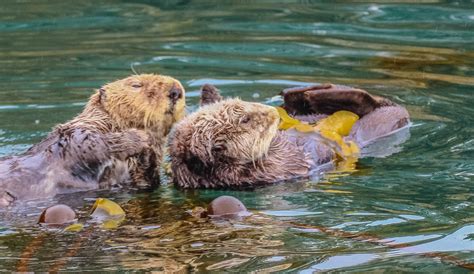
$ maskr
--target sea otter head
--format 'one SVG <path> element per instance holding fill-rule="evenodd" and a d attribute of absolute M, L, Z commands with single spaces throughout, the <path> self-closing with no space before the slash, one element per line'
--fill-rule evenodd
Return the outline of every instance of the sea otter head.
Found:
<path fill-rule="evenodd" d="M 202 176 L 206 173 L 219 168 L 226 164 L 236 165 L 254 163 L 267 154 L 272 140 L 277 134 L 279 120 L 279 116 L 275 108 L 257 103 L 244 102 L 238 99 L 230 99 L 202 107 L 201 109 L 185 118 L 175 127 L 173 136 L 170 140 L 170 154 L 174 168 L 181 165 L 185 165 L 186 169 Z"/>
<path fill-rule="evenodd" d="M 172 124 L 180 119 L 184 116 L 185 98 L 185 92 L 183 87 L 179 81 L 171 77 L 167 76 L 151 74 L 143 74 L 139 75 L 134 75 L 105 85 L 100 89 L 96 95 L 100 104 L 111 117 L 115 126 L 121 128 L 158 129 L 166 132 L 170 130 Z"/>

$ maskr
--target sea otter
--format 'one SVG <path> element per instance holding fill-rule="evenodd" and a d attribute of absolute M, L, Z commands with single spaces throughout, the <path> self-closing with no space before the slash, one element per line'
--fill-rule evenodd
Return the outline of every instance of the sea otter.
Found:
<path fill-rule="evenodd" d="M 132 184 L 136 185 L 157 183 L 165 138 L 174 123 L 184 117 L 185 91 L 180 82 L 171 77 L 151 74 L 143 74 L 128 77 L 105 85 L 92 95 L 83 111 L 69 122 L 56 126 L 47 137 L 20 155 L 0 158 L 0 207 L 8 206 L 14 201 L 50 197 L 60 193 Z"/>
<path fill-rule="evenodd" d="M 181 188 L 231 188 L 252 187 L 307 176 L 324 164 L 329 163 L 335 158 L 337 153 L 326 139 L 315 133 L 302 133 L 294 130 L 284 131 L 279 130 L 280 116 L 274 107 L 256 103 L 245 102 L 238 99 L 230 99 L 222 100 L 217 90 L 212 85 L 207 85 L 202 88 L 203 107 L 176 124 L 170 139 L 170 152 L 174 183 Z M 363 90 L 337 85 L 328 84 L 288 89 L 281 92 L 284 99 L 283 107 L 291 115 L 300 119 L 314 122 L 340 110 L 350 111 L 360 116 L 347 137 L 347 141 L 354 142 L 362 149 L 379 138 L 386 136 L 409 124 L 409 114 L 405 109 L 385 98 L 374 96 Z"/>

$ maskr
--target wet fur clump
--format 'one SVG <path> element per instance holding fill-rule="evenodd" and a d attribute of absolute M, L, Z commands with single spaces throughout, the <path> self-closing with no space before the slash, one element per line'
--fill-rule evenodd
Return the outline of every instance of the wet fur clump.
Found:
<path fill-rule="evenodd" d="M 162 156 L 162 149 L 165 139 L 173 124 L 184 116 L 184 90 L 179 81 L 167 76 L 148 74 L 131 76 L 105 85 L 92 95 L 83 112 L 69 122 L 56 126 L 46 138 L 21 155 L 0 158 L 0 207 L 9 205 L 16 200 L 27 200 L 54 196 L 54 194 L 99 188 L 106 188 L 127 185 L 152 185 L 159 182 L 159 167 Z"/>

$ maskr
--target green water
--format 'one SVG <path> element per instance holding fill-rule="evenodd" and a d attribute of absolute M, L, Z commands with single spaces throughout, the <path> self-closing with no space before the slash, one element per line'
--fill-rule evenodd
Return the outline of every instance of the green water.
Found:
<path fill-rule="evenodd" d="M 26 204 L 23 211 L 15 213 L 3 212 L 0 222 L 0 270 L 11 271 L 19 270 L 42 271 L 127 270 L 262 271 L 312 272 L 317 270 L 365 272 L 375 271 L 468 272 L 474 261 L 474 127 L 474 4 L 470 1 L 384 1 L 380 3 L 339 1 L 281 1 L 190 1 L 114 0 L 86 1 L 42 0 L 3 0 L 0 9 L 0 156 L 21 152 L 45 136 L 52 126 L 69 119 L 79 112 L 93 90 L 103 84 L 131 74 L 131 64 L 139 72 L 169 74 L 181 80 L 186 89 L 189 109 L 195 109 L 202 83 L 214 83 L 228 96 L 239 96 L 246 100 L 274 103 L 281 99 L 273 97 L 284 87 L 318 82 L 330 82 L 356 86 L 390 98 L 408 108 L 414 124 L 409 141 L 404 144 L 401 152 L 384 159 L 363 159 L 358 164 L 359 171 L 349 176 L 324 178 L 318 182 L 288 183 L 245 192 L 205 191 L 177 191 L 163 179 L 163 186 L 152 193 L 86 193 L 57 198 L 61 202 L 71 204 L 84 217 L 96 196 L 111 197 L 122 204 L 128 213 L 127 220 L 119 229 L 107 231 L 92 227 L 82 232 L 71 234 L 45 231 L 34 225 L 42 206 Z M 221 194 L 230 194 L 240 198 L 255 214 L 252 218 L 234 223 L 215 223 L 193 219 L 186 211 L 205 204 Z M 371 240 L 331 234 L 326 228 L 371 235 Z M 382 240 L 405 244 L 395 248 L 380 244 Z"/>

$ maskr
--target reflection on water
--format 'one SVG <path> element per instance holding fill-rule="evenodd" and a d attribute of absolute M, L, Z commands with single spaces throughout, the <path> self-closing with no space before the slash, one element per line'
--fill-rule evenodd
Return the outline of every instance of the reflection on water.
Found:
<path fill-rule="evenodd" d="M 243 192 L 206 190 L 180 191 L 165 183 L 153 193 L 107 192 L 78 194 L 40 203 L 27 203 L 19 213 L 0 212 L 0 270 L 125 270 L 130 269 L 223 271 L 292 271 L 349 270 L 364 272 L 382 268 L 397 271 L 462 272 L 472 268 L 474 239 L 473 218 L 474 190 L 473 88 L 474 84 L 474 5 L 465 1 L 389 1 L 354 3 L 339 1 L 332 3 L 256 1 L 160 1 L 126 0 L 81 1 L 72 5 L 63 1 L 5 0 L 0 13 L 0 156 L 20 152 L 46 135 L 53 125 L 71 118 L 80 111 L 91 92 L 102 84 L 131 74 L 131 65 L 139 72 L 153 72 L 173 75 L 182 81 L 188 92 L 189 110 L 196 109 L 199 86 L 208 82 L 220 87 L 225 95 L 277 105 L 282 99 L 274 96 L 285 87 L 315 83 L 332 82 L 360 87 L 407 106 L 413 118 L 411 136 L 398 153 L 386 158 L 363 158 L 357 163 L 356 172 L 331 174 L 319 180 L 284 184 Z M 70 204 L 84 217 L 97 196 L 106 196 L 121 203 L 127 212 L 127 222 L 117 230 L 103 230 L 91 225 L 79 233 L 64 233 L 42 230 L 34 224 L 43 207 L 57 201 Z M 222 194 L 237 196 L 256 214 L 248 218 L 232 222 L 211 222 L 191 216 L 187 211 L 202 206 Z"/>

